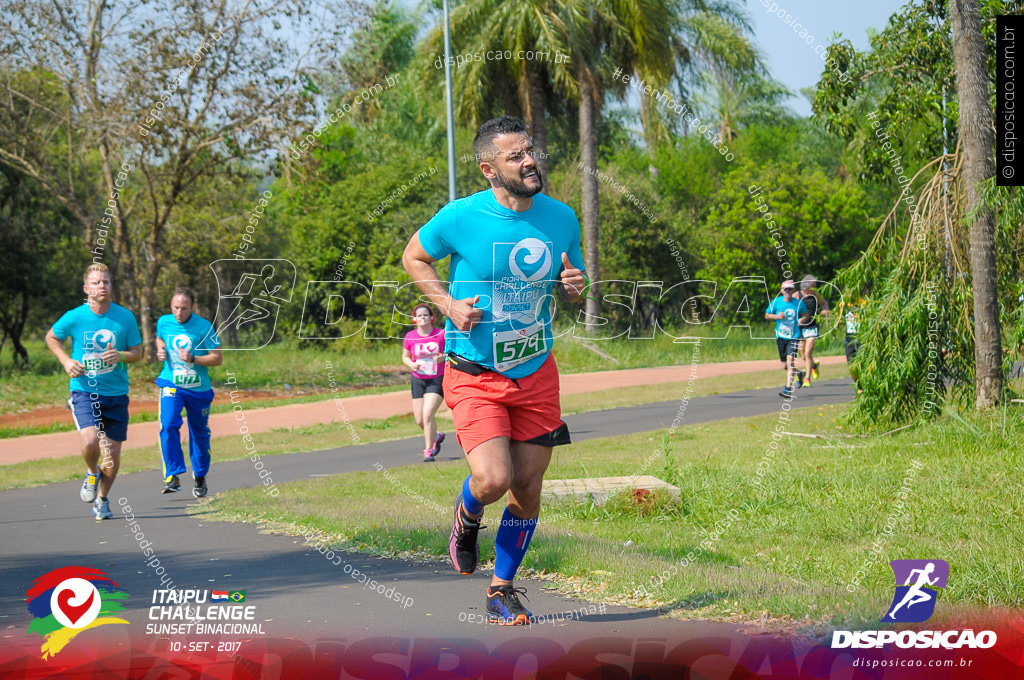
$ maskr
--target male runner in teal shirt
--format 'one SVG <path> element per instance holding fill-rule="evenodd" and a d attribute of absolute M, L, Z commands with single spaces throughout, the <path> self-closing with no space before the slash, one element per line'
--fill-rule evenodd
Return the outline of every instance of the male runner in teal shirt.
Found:
<path fill-rule="evenodd" d="M 82 501 L 93 503 L 92 513 L 100 520 L 114 518 L 109 506 L 108 495 L 118 471 L 122 443 L 127 439 L 129 379 L 125 364 L 137 362 L 142 358 L 141 337 L 134 315 L 128 310 L 112 302 L 112 283 L 108 268 L 103 263 L 94 263 L 85 270 L 83 289 L 88 298 L 86 303 L 65 313 L 46 334 L 45 341 L 70 377 L 69 405 L 82 442 L 81 453 L 88 469 L 80 493 Z M 62 343 L 70 337 L 72 341 L 72 355 L 68 355 Z"/>
<path fill-rule="evenodd" d="M 467 453 L 470 472 L 456 498 L 449 548 L 454 569 L 463 574 L 473 574 L 479 559 L 477 536 L 484 507 L 508 494 L 507 504 L 495 539 L 495 571 L 485 597 L 488 619 L 506 625 L 528 624 L 533 616 L 520 602 L 512 581 L 527 549 L 539 516 L 541 484 L 554 446 L 570 443 L 569 433 L 560 415 L 557 369 L 549 351 L 552 343 L 550 301 L 554 290 L 566 301 L 578 301 L 585 287 L 578 220 L 570 207 L 541 193 L 543 182 L 524 125 L 514 118 L 507 116 L 484 123 L 473 142 L 480 169 L 492 188 L 448 204 L 413 236 L 402 257 L 405 268 L 424 294 L 447 315 L 446 336 L 449 358 L 444 380 L 445 399 L 452 411 L 459 442 Z M 451 256 L 449 287 L 439 281 L 431 263 Z"/>

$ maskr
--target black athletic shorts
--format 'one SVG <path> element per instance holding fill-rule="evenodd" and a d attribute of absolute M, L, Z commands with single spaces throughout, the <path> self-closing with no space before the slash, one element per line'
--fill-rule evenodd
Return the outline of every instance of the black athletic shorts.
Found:
<path fill-rule="evenodd" d="M 845 350 L 846 358 L 848 363 L 853 360 L 860 348 L 860 344 L 854 336 L 847 336 L 845 340 Z"/>
<path fill-rule="evenodd" d="M 796 356 L 798 352 L 799 340 L 798 338 L 781 338 L 777 337 L 777 346 L 780 360 L 785 363 L 787 356 Z"/>
<path fill-rule="evenodd" d="M 442 386 L 443 378 L 443 374 L 435 377 L 425 379 L 412 376 L 411 386 L 413 399 L 423 398 L 424 394 L 429 392 L 443 396 L 443 390 Z"/>

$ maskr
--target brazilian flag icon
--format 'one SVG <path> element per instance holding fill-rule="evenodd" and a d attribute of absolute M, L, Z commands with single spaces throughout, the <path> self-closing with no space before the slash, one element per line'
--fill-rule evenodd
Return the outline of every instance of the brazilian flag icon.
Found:
<path fill-rule="evenodd" d="M 246 598 L 246 590 L 240 591 L 230 591 L 228 596 L 230 600 L 237 603 L 244 602 Z"/>

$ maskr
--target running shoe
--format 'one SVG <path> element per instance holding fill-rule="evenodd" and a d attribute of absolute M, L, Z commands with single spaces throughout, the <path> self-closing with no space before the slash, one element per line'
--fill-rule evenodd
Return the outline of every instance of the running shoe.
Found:
<path fill-rule="evenodd" d="M 792 398 L 793 394 L 791 388 L 785 386 L 782 391 L 779 392 L 779 396 L 786 398 Z"/>
<path fill-rule="evenodd" d="M 194 497 L 199 498 L 203 497 L 207 494 L 208 488 L 206 482 L 205 476 L 200 476 L 195 478 L 194 483 L 194 487 L 192 491 Z"/>
<path fill-rule="evenodd" d="M 797 388 L 801 388 L 803 385 L 805 377 L 805 371 L 797 371 L 796 386 Z"/>
<path fill-rule="evenodd" d="M 83 502 L 92 503 L 97 497 L 97 491 L 99 482 L 102 477 L 102 472 L 93 473 L 87 472 L 80 491 L 80 497 Z"/>
<path fill-rule="evenodd" d="M 423 462 L 434 462 L 436 453 L 434 449 L 424 449 L 423 453 L 424 459 L 423 457 Z"/>
<path fill-rule="evenodd" d="M 110 508 L 109 500 L 105 498 L 101 498 L 97 497 L 93 503 L 92 511 L 97 520 L 113 519 L 113 514 Z"/>
<path fill-rule="evenodd" d="M 445 439 L 445 433 L 439 432 L 436 437 L 432 450 L 435 457 L 439 453 L 441 449 L 441 445 Z"/>
<path fill-rule="evenodd" d="M 816 360 L 813 362 L 811 374 L 813 380 L 817 380 L 819 377 L 819 370 L 820 362 Z"/>
<path fill-rule="evenodd" d="M 475 570 L 479 561 L 478 532 L 482 527 L 479 519 L 475 520 L 466 516 L 463 506 L 461 490 L 455 498 L 454 509 L 454 521 L 449 543 L 449 555 L 455 570 L 464 575 L 472 574 Z"/>
<path fill-rule="evenodd" d="M 514 588 L 511 584 L 502 586 L 489 586 L 486 597 L 486 609 L 488 622 L 495 623 L 506 626 L 519 625 L 526 625 L 532 623 L 533 617 L 532 613 L 523 606 L 519 600 L 518 595 L 523 594 L 525 598 L 526 589 Z"/>
<path fill-rule="evenodd" d="M 801 387 L 810 387 L 811 385 L 811 380 L 809 379 L 804 379 L 801 385 Z"/>
<path fill-rule="evenodd" d="M 180 490 L 180 481 L 177 475 L 169 475 L 165 480 L 165 486 L 162 491 L 163 494 L 173 493 Z"/>

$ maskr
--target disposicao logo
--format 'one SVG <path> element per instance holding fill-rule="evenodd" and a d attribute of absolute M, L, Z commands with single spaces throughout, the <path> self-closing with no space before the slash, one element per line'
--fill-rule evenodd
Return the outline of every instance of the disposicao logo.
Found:
<path fill-rule="evenodd" d="M 56 656 L 78 633 L 107 624 L 129 624 L 127 620 L 118 617 L 101 615 L 124 611 L 120 601 L 128 597 L 128 593 L 122 589 L 104 572 L 91 567 L 69 566 L 51 571 L 36 579 L 32 587 L 26 593 L 26 607 L 34 618 L 26 632 L 44 637 L 41 649 L 43 660 Z"/>
<path fill-rule="evenodd" d="M 890 562 L 896 581 L 895 594 L 888 612 L 883 618 L 882 622 L 923 622 L 932 616 L 939 590 L 946 587 L 949 574 L 949 564 L 942 560 L 895 560 Z"/>
<path fill-rule="evenodd" d="M 922 560 L 895 560 L 890 563 L 896 582 L 894 598 L 881 622 L 921 623 L 929 619 L 933 614 L 939 590 L 946 587 L 950 569 L 947 561 L 936 559 Z M 831 648 L 880 648 L 887 644 L 894 644 L 900 648 L 990 648 L 996 643 L 997 637 L 995 632 L 987 630 L 976 633 L 972 629 L 939 631 L 931 630 L 914 631 L 876 630 L 854 631 L 833 630 Z"/>

